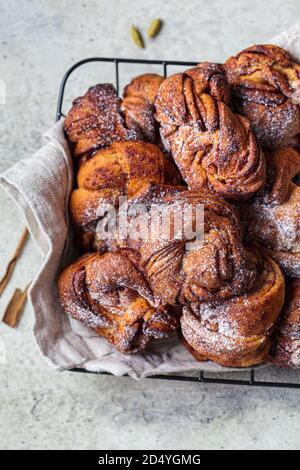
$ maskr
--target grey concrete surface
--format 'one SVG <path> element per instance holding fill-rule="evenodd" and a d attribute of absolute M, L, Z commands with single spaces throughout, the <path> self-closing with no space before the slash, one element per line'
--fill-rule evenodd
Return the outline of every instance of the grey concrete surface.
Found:
<path fill-rule="evenodd" d="M 138 383 L 129 379 L 54 372 L 40 355 L 32 335 L 33 317 L 28 305 L 19 326 L 15 331 L 0 323 L 0 448 L 5 449 L 142 449 L 169 448 L 186 449 L 256 449 L 300 449 L 300 392 L 291 390 L 257 389 L 148 380 Z M 7 103 L 0 106 L 0 172 L 19 159 L 28 157 L 40 145 L 42 132 L 53 123 L 60 79 L 67 68 L 81 58 L 95 55 L 140 58 L 165 58 L 181 60 L 223 60 L 230 54 L 255 42 L 263 42 L 292 25 L 299 17 L 299 2 L 295 0 L 251 0 L 198 0 L 161 2 L 157 0 L 139 2 L 119 0 L 76 1 L 66 0 L 12 0 L 1 3 L 0 28 L 0 80 L 5 81 L 7 90 Z M 0 276 L 4 269 L 4 264 L 13 250 L 24 225 L 17 210 L 5 194 L 0 192 L 1 229 Z M 8 289 L 0 299 L 1 313 L 15 287 L 24 287 L 37 271 L 40 261 L 34 246 L 29 241 Z M 135 23 L 144 30 L 152 19 L 159 16 L 166 22 L 161 35 L 142 52 L 132 44 L 129 35 L 130 24 Z M 68 95 L 68 101 L 87 86 L 110 78 L 111 69 L 87 69 L 83 76 L 73 78 Z M 279 372 L 271 371 L 259 373 L 275 379 Z M 295 374 L 283 374 L 284 379 L 300 377 Z M 134 72 L 124 68 L 125 78 Z"/>

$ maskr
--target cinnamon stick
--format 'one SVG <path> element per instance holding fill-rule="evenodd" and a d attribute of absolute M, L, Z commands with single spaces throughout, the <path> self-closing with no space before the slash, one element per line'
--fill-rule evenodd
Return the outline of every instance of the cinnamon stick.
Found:
<path fill-rule="evenodd" d="M 28 229 L 26 228 L 23 233 L 19 241 L 14 254 L 13 255 L 7 266 L 6 271 L 4 275 L 0 280 L 0 297 L 3 292 L 10 279 L 13 272 L 18 259 L 21 254 L 29 234 Z"/>
<path fill-rule="evenodd" d="M 26 302 L 28 290 L 30 285 L 29 283 L 24 290 L 23 292 L 20 288 L 16 288 L 12 297 L 9 302 L 5 311 L 4 316 L 2 321 L 9 326 L 13 328 L 16 327 L 20 319 Z"/>

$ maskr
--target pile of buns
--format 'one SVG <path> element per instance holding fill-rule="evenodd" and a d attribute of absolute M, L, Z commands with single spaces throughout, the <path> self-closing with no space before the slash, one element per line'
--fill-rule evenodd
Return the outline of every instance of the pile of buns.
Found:
<path fill-rule="evenodd" d="M 121 100 L 112 84 L 100 84 L 90 88 L 85 95 L 76 99 L 64 122 L 76 173 L 76 185 L 70 197 L 70 211 L 80 257 L 64 269 L 58 280 L 60 299 L 65 312 L 108 340 L 122 353 L 136 353 L 145 349 L 151 341 L 177 334 L 181 342 L 198 361 L 210 360 L 225 366 L 248 367 L 268 361 L 283 367 L 300 368 L 300 189 L 296 179 L 300 166 L 300 67 L 286 51 L 274 45 L 261 45 L 251 47 L 228 59 L 224 65 L 205 62 L 184 72 L 165 78 L 155 74 L 146 74 L 135 78 L 125 88 Z M 99 207 L 118 207 L 121 196 L 127 196 L 129 204 L 163 203 L 173 210 L 185 204 L 204 207 L 204 244 L 187 247 L 188 239 L 139 240 L 128 237 L 124 240 L 98 238 L 97 229 L 103 217 Z"/>

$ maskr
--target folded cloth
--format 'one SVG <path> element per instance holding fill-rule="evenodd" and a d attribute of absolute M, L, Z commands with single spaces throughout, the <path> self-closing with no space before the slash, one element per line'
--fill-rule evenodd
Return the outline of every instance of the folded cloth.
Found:
<path fill-rule="evenodd" d="M 228 369 L 209 362 L 198 363 L 179 342 L 176 337 L 152 343 L 146 352 L 133 355 L 123 355 L 114 349 L 111 345 L 75 320 L 64 314 L 59 301 L 56 280 L 61 270 L 72 258 L 72 250 L 71 235 L 69 230 L 68 201 L 73 182 L 72 164 L 67 142 L 63 130 L 62 120 L 44 134 L 44 145 L 30 158 L 20 161 L 0 176 L 0 183 L 19 207 L 25 218 L 27 226 L 34 241 L 42 254 L 42 264 L 31 286 L 29 293 L 29 300 L 35 315 L 34 334 L 40 349 L 43 354 L 55 368 L 62 370 L 78 368 L 96 372 L 108 372 L 118 376 L 127 374 L 135 378 L 140 378 L 161 374 L 195 373 L 202 369 L 220 372 Z M 300 62 L 300 24 L 270 41 L 288 50 Z"/>

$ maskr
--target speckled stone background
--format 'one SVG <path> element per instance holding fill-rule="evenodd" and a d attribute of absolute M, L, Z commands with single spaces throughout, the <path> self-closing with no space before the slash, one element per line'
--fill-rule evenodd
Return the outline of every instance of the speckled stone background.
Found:
<path fill-rule="evenodd" d="M 40 355 L 32 336 L 33 316 L 28 305 L 19 326 L 15 331 L 0 323 L 0 448 L 9 449 L 156 449 L 257 449 L 300 449 L 300 390 L 261 389 L 148 380 L 139 382 L 124 378 L 54 372 Z M 229 55 L 255 42 L 263 42 L 292 25 L 299 17 L 299 0 L 225 0 L 154 1 L 72 0 L 12 0 L 1 3 L 0 28 L 0 79 L 6 83 L 6 105 L 0 104 L 0 172 L 19 159 L 28 157 L 40 145 L 42 132 L 53 124 L 59 83 L 66 69 L 79 59 L 92 55 L 140 58 L 165 58 L 177 60 L 203 60 L 222 61 Z M 1 191 L 0 197 L 1 231 L 0 260 L 0 276 L 23 228 L 23 222 L 11 201 Z M 40 260 L 33 244 L 29 241 L 8 289 L 0 299 L 1 315 L 14 288 L 25 286 L 37 272 Z M 165 22 L 161 35 L 144 50 L 137 49 L 130 41 L 129 30 L 133 22 L 145 30 L 152 18 L 160 16 Z M 67 102 L 91 84 L 110 79 L 112 69 L 86 68 L 82 76 L 74 76 L 67 94 Z M 263 379 L 299 380 L 299 373 L 280 373 L 272 369 L 258 373 Z M 144 69 L 130 70 L 125 67 L 122 71 L 123 81 Z"/>

